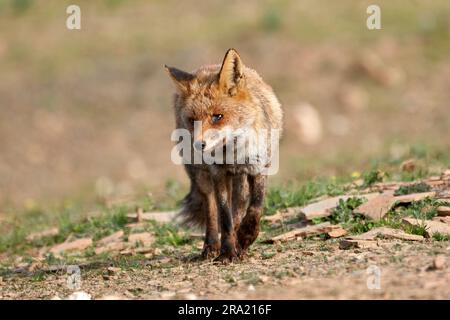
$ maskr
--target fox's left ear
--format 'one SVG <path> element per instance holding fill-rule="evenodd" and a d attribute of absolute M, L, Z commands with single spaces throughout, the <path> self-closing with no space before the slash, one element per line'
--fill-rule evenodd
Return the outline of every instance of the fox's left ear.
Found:
<path fill-rule="evenodd" d="M 165 65 L 165 68 L 168 73 L 174 82 L 177 86 L 180 91 L 184 92 L 188 92 L 190 87 L 191 82 L 195 77 L 193 74 L 180 70 L 176 68 Z"/>
<path fill-rule="evenodd" d="M 221 68 L 219 75 L 219 87 L 223 92 L 232 96 L 235 95 L 239 87 L 242 83 L 243 73 L 243 64 L 241 60 L 239 55 L 235 49 L 229 49 L 225 55 Z"/>

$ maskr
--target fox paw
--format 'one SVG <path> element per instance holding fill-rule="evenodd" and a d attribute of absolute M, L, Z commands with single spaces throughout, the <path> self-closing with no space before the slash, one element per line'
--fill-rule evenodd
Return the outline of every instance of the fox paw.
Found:
<path fill-rule="evenodd" d="M 201 256 L 202 259 L 210 259 L 216 257 L 220 252 L 220 245 L 218 244 L 205 244 L 202 251 Z"/>
<path fill-rule="evenodd" d="M 227 264 L 238 261 L 240 259 L 235 251 L 225 251 L 227 252 L 222 252 L 219 256 L 214 259 L 214 262 L 217 263 Z"/>

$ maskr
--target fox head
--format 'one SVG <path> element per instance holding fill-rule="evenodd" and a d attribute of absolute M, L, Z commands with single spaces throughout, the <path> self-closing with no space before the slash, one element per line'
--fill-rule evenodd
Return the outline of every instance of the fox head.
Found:
<path fill-rule="evenodd" d="M 175 103 L 177 126 L 189 130 L 193 135 L 193 144 L 195 149 L 207 151 L 217 147 L 221 144 L 226 144 L 224 132 L 233 132 L 237 135 L 249 128 L 255 129 L 255 125 L 261 116 L 261 108 L 258 107 L 250 86 L 250 78 L 259 79 L 256 72 L 244 66 L 239 55 L 235 49 L 228 49 L 221 65 L 214 65 L 202 67 L 192 73 L 187 72 L 171 67 L 165 67 L 168 73 L 176 85 L 177 91 Z"/>

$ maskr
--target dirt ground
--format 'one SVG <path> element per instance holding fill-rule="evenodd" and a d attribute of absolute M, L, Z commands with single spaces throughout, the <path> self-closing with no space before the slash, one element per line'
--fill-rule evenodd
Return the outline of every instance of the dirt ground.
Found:
<path fill-rule="evenodd" d="M 75 290 L 68 287 L 66 268 L 53 272 L 48 272 L 39 276 L 26 276 L 18 274 L 2 279 L 0 294 L 0 299 L 64 299 L 76 290 L 85 292 L 91 295 L 93 299 L 304 299 L 450 299 L 450 269 L 448 265 L 450 250 L 448 242 L 427 241 L 419 243 L 382 240 L 377 248 L 341 250 L 336 240 L 302 240 L 283 245 L 256 245 L 247 260 L 229 265 L 218 265 L 211 262 L 192 262 L 192 254 L 187 253 L 190 248 L 179 248 L 170 255 L 140 261 L 133 267 L 107 269 L 108 265 L 89 265 L 81 269 L 81 286 Z M 433 264 L 437 256 L 443 257 L 447 264 L 436 269 Z M 376 269 L 380 272 L 379 290 L 376 286 Z"/>

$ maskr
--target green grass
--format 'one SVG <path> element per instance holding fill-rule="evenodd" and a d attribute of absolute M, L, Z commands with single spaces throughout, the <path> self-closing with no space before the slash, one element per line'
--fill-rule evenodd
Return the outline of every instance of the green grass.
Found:
<path fill-rule="evenodd" d="M 431 187 L 427 184 L 423 182 L 413 184 L 404 186 L 400 186 L 394 193 L 395 196 L 411 194 L 414 193 L 427 192 L 431 190 Z"/>
<path fill-rule="evenodd" d="M 350 188 L 345 185 L 346 180 L 338 181 L 335 179 L 319 179 L 314 181 L 306 183 L 300 186 L 292 185 L 271 188 L 268 192 L 265 199 L 265 205 L 264 210 L 265 214 L 269 215 L 273 214 L 280 209 L 297 206 L 303 206 L 313 199 L 324 195 L 333 196 L 340 195 L 346 192 Z"/>
<path fill-rule="evenodd" d="M 439 241 L 450 241 L 450 235 L 444 235 L 440 233 L 434 233 L 432 237 L 434 239 L 432 240 Z"/>
<path fill-rule="evenodd" d="M 364 187 L 368 187 L 378 182 L 382 182 L 385 175 L 383 172 L 377 169 L 373 169 L 369 171 L 364 173 L 363 175 Z"/>
<path fill-rule="evenodd" d="M 44 209 L 36 205 L 32 206 L 19 215 L 12 215 L 13 219 L 2 225 L 0 230 L 6 230 L 0 234 L 0 252 L 6 252 L 13 257 L 17 255 L 26 256 L 30 249 L 53 245 L 71 238 L 91 237 L 94 242 L 119 230 L 124 230 L 126 238 L 130 230 L 124 227 L 128 222 L 127 213 L 134 211 L 137 203 L 146 210 L 151 210 L 162 205 L 156 205 L 154 200 L 147 196 L 134 201 L 131 205 L 119 205 L 111 207 L 99 205 L 95 214 L 84 215 L 79 212 L 85 211 L 82 207 L 73 203 L 69 202 L 55 209 Z M 334 224 L 340 224 L 352 234 L 358 234 L 366 232 L 376 227 L 385 226 L 398 229 L 402 229 L 409 233 L 421 235 L 426 235 L 426 226 L 407 226 L 402 223 L 402 218 L 409 217 L 425 220 L 431 219 L 437 215 L 437 207 L 450 204 L 431 199 L 425 199 L 406 206 L 398 205 L 393 209 L 381 220 L 373 221 L 355 213 L 355 209 L 366 201 L 362 196 L 357 196 L 340 201 L 329 217 L 313 219 L 314 224 L 328 221 Z M 350 178 L 331 178 L 329 179 L 318 179 L 299 185 L 293 184 L 269 189 L 265 201 L 264 214 L 273 214 L 281 209 L 296 206 L 302 206 L 321 196 L 334 196 L 346 193 L 351 188 L 349 184 Z M 185 230 L 174 224 L 161 224 L 154 222 L 150 222 L 141 230 L 153 233 L 156 239 L 153 246 L 165 249 L 194 244 Z M 29 242 L 25 240 L 26 236 L 32 232 L 44 230 L 52 226 L 59 228 L 59 233 L 55 236 L 48 237 Z M 169 202 L 171 207 L 181 199 L 183 195 L 175 181 L 169 181 L 166 186 Z M 395 194 L 400 195 L 429 190 L 429 186 L 423 183 L 417 183 L 410 186 L 402 187 L 397 190 Z M 388 176 L 383 174 L 377 168 L 364 174 L 365 185 L 369 185 L 379 181 Z M 286 231 L 286 224 L 281 224 L 275 228 L 263 223 L 262 228 L 266 233 L 266 237 Z M 108 254 L 95 256 L 93 247 L 83 252 L 82 259 L 109 260 Z M 45 263 L 52 264 L 58 263 L 62 260 L 49 254 Z M 436 234 L 432 238 L 437 241 L 448 241 L 449 237 L 444 235 Z M 294 223 L 298 221 L 299 217 L 295 217 L 287 223 Z M 272 253 L 267 253 L 262 257 L 269 260 Z M 76 258 L 64 257 L 62 259 L 66 262 Z"/>

